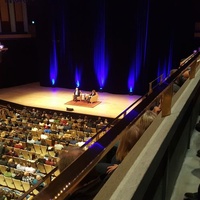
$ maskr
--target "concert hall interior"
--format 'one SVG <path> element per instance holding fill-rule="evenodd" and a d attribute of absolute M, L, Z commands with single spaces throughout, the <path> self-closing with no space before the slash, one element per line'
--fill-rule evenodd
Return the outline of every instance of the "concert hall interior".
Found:
<path fill-rule="evenodd" d="M 200 0 L 187 1 L 173 0 L 166 1 L 134 0 L 115 1 L 117 0 L 0 0 L 0 142 L 7 140 L 2 133 L 5 124 L 7 132 L 19 128 L 16 121 L 23 109 L 38 109 L 52 117 L 52 113 L 57 112 L 68 119 L 71 115 L 73 123 L 79 118 L 90 117 L 93 121 L 101 117 L 101 122 L 88 130 L 91 140 L 84 140 L 87 134 L 82 125 L 74 125 L 62 133 L 55 124 L 56 130 L 51 138 L 45 140 L 45 147 L 53 146 L 54 138 L 61 138 L 66 134 L 68 139 L 65 145 L 67 150 L 69 146 L 78 147 L 76 143 L 72 145 L 69 141 L 75 139 L 81 143 L 80 148 L 85 152 L 60 174 L 56 164 L 48 175 L 46 170 L 42 181 L 47 185 L 42 191 L 38 191 L 36 186 L 30 184 L 31 192 L 21 183 L 21 188 L 16 186 L 14 180 L 10 186 L 2 174 L 0 181 L 0 190 L 4 188 L 19 191 L 17 199 L 24 200 L 30 198 L 38 199 L 71 200 L 70 196 L 82 182 L 107 155 L 119 144 L 123 134 L 133 125 L 139 126 L 141 120 L 146 111 L 156 112 L 156 118 L 148 128 L 141 127 L 144 132 L 118 167 L 97 193 L 95 199 L 101 199 L 168 200 L 174 200 L 183 199 L 186 192 L 197 192 L 198 182 L 194 173 L 188 173 L 189 169 L 195 170 L 198 160 L 195 155 L 200 139 L 198 134 L 194 129 L 200 113 L 199 97 L 200 85 L 199 79 L 200 29 Z M 40 145 L 41 154 L 34 148 L 28 149 L 26 140 L 24 148 L 30 156 L 33 151 L 41 158 L 43 151 Z M 88 98 L 93 89 L 99 96 L 94 102 L 89 102 Z M 56 162 L 60 154 L 44 151 Z M 25 126 L 36 126 L 31 122 L 26 122 L 20 135 L 26 135 Z M 74 99 L 75 88 L 81 90 L 80 99 Z M 34 135 L 34 137 L 41 137 L 40 133 Z M 20 156 L 26 155 L 20 150 Z M 10 117 L 14 123 L 9 124 Z M 190 75 L 184 77 L 186 71 Z"/>

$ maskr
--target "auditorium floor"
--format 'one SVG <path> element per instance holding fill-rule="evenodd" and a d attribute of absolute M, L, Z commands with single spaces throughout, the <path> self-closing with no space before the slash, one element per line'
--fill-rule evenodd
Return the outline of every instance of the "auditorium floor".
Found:
<path fill-rule="evenodd" d="M 192 192 L 193 193 L 197 192 L 198 187 L 200 183 L 200 158 L 196 156 L 197 150 L 199 150 L 200 148 L 200 132 L 194 130 L 193 134 L 191 138 L 190 147 L 190 149 L 188 149 L 186 156 L 177 180 L 171 200 L 183 200 L 184 198 L 184 193 L 188 192 Z M 200 119 L 200 115 L 197 121 L 197 123 Z"/>
<path fill-rule="evenodd" d="M 14 87 L 0 89 L 0 99 L 11 102 L 23 105 L 28 106 L 51 109 L 53 110 L 66 111 L 66 107 L 65 103 L 72 100 L 73 90 L 71 89 L 59 88 L 47 87 L 43 87 L 38 83 L 32 83 L 28 84 Z M 137 100 L 140 96 L 136 95 L 120 94 L 112 94 L 104 92 L 99 92 L 99 98 L 100 104 L 93 108 L 84 107 L 76 106 L 69 106 L 73 107 L 74 113 L 78 113 L 106 117 L 115 118 L 129 106 Z M 89 93 L 91 91 L 81 91 L 85 93 Z"/>
<path fill-rule="evenodd" d="M 27 106 L 31 106 L 40 108 L 44 108 L 62 111 L 66 111 L 66 107 L 65 103 L 72 99 L 73 89 L 58 88 L 42 87 L 37 83 L 30 84 L 13 87 L 0 89 L 0 99 Z M 178 178 L 172 195 L 171 200 L 184 200 L 184 192 L 197 192 L 198 185 L 200 184 L 200 158 L 196 156 L 196 152 L 200 149 L 200 134 L 198 131 L 194 130 L 191 140 L 190 148 L 187 153 Z M 137 95 L 130 95 L 112 94 L 104 92 L 100 92 L 99 95 L 100 104 L 93 108 L 81 107 L 77 106 L 73 106 L 74 113 L 88 114 L 90 115 L 108 117 L 115 118 L 129 106 L 141 97 Z M 89 93 L 88 91 L 84 91 L 85 93 Z M 200 121 L 200 115 L 198 119 Z"/>

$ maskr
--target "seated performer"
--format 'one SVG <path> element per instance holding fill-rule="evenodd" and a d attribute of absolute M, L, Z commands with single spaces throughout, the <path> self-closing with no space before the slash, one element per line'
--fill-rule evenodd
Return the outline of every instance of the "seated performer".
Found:
<path fill-rule="evenodd" d="M 90 95 L 86 97 L 86 100 L 89 104 L 91 97 L 96 95 L 96 91 L 95 90 L 91 90 L 93 91 L 89 94 Z"/>
<path fill-rule="evenodd" d="M 74 96 L 73 100 L 75 101 L 79 100 L 76 98 L 79 97 L 81 93 L 81 92 L 78 87 L 76 87 L 74 92 Z"/>

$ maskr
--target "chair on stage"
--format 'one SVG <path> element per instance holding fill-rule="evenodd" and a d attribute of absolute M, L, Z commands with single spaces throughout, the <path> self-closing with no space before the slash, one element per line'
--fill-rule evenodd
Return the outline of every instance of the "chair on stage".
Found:
<path fill-rule="evenodd" d="M 77 96 L 76 100 L 79 101 L 83 100 L 82 99 L 82 93 L 80 93 L 80 96 Z M 73 93 L 72 98 L 74 101 L 74 95 Z"/>
<path fill-rule="evenodd" d="M 81 101 L 82 99 L 82 93 L 77 87 L 74 92 L 72 97 L 74 101 Z M 74 95 L 77 94 L 76 96 Z"/>
<path fill-rule="evenodd" d="M 98 100 L 98 94 L 97 91 L 95 95 L 90 97 L 89 102 L 92 103 L 99 101 Z"/>

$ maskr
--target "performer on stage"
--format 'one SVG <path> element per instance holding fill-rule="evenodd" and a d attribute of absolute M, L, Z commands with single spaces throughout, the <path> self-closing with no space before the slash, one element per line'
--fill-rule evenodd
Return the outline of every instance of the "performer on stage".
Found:
<path fill-rule="evenodd" d="M 92 91 L 86 99 L 86 100 L 89 104 L 91 97 L 96 95 L 96 91 L 94 90 L 93 90 Z"/>
<path fill-rule="evenodd" d="M 79 97 L 81 93 L 81 92 L 78 87 L 76 87 L 74 92 L 74 96 L 73 100 L 76 101 L 77 101 L 77 97 Z"/>

